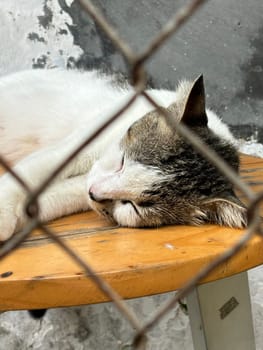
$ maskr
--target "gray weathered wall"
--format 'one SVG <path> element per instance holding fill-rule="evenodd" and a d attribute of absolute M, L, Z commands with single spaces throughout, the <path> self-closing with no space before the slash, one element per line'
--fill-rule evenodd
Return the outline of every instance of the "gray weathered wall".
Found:
<path fill-rule="evenodd" d="M 204 72 L 207 89 L 208 104 L 221 114 L 224 120 L 233 127 L 236 135 L 248 137 L 252 135 L 263 142 L 263 120 L 262 116 L 263 96 L 263 28 L 262 20 L 263 6 L 262 0 L 216 0 L 210 1 L 147 63 L 150 83 L 156 87 L 167 87 L 172 89 L 182 77 L 193 78 Z M 55 65 L 86 68 L 105 66 L 116 71 L 127 71 L 126 66 L 121 56 L 94 22 L 86 14 L 81 13 L 77 2 L 70 0 L 26 0 L 21 2 L 2 0 L 0 9 L 1 27 L 0 39 L 4 50 L 0 58 L 0 73 L 31 67 L 48 67 Z M 129 0 L 119 0 L 111 1 L 95 0 L 94 4 L 100 7 L 110 21 L 137 52 L 141 51 L 158 32 L 163 25 L 184 1 L 164 0 L 143 0 L 139 1 Z"/>

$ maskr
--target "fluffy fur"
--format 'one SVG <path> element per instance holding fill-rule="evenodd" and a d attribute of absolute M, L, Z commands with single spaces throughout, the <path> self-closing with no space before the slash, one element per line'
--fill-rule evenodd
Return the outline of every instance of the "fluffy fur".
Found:
<path fill-rule="evenodd" d="M 121 225 L 134 227 L 155 226 L 166 224 L 200 224 L 209 222 L 236 227 L 243 227 L 246 223 L 246 210 L 235 196 L 232 186 L 210 163 L 205 160 L 167 124 L 163 116 L 150 105 L 143 97 L 139 97 L 128 111 L 96 140 L 71 162 L 40 198 L 40 218 L 45 221 L 75 212 L 92 209 Z M 127 85 L 125 88 L 115 87 L 110 76 L 100 76 L 97 71 L 85 72 L 54 70 L 34 70 L 14 74 L 0 79 L 0 140 L 1 154 L 15 164 L 15 169 L 25 180 L 31 188 L 37 187 L 46 177 L 79 143 L 84 140 L 114 112 L 132 96 L 132 88 Z M 238 157 L 234 145 L 234 139 L 227 127 L 213 112 L 205 109 L 205 102 L 203 82 L 201 77 L 195 83 L 183 81 L 175 91 L 153 90 L 148 92 L 164 108 L 171 112 L 178 123 L 183 122 L 193 129 L 199 136 L 219 153 L 234 169 L 238 172 Z M 23 227 L 27 220 L 23 208 L 26 196 L 23 190 L 15 182 L 10 175 L 6 174 L 0 180 L 0 239 L 4 240 Z"/>

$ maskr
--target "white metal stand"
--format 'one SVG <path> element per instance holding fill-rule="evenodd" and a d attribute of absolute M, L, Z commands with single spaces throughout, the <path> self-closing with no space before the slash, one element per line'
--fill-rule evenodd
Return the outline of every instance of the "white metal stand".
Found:
<path fill-rule="evenodd" d="M 193 340 L 195 350 L 255 350 L 255 346 L 251 308 L 249 289 L 248 282 L 247 271 L 239 274 L 213 282 L 207 283 L 199 286 L 188 296 L 187 301 Z"/>

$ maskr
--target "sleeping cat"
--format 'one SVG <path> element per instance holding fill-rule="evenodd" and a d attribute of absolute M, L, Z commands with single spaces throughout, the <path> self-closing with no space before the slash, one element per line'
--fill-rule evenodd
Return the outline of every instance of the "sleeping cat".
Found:
<path fill-rule="evenodd" d="M 138 97 L 133 105 L 109 128 L 102 133 L 93 143 L 88 146 L 67 166 L 40 197 L 40 219 L 46 221 L 76 212 L 92 209 L 123 226 L 138 227 L 154 227 L 166 224 L 182 224 L 197 225 L 209 222 L 239 228 L 246 226 L 246 209 L 234 194 L 232 185 L 207 161 L 194 150 L 191 145 L 176 133 L 168 124 L 162 114 L 146 101 L 144 97 Z M 112 77 L 100 74 L 96 71 L 84 72 L 57 70 L 34 70 L 17 73 L 0 78 L 0 153 L 13 163 L 17 163 L 14 168 L 32 189 L 36 188 L 58 164 L 110 116 L 129 100 L 133 94 L 133 90 L 128 84 L 123 87 L 118 86 Z M 237 171 L 239 164 L 238 155 L 234 145 L 234 139 L 227 127 L 212 111 L 205 109 L 205 100 L 203 78 L 199 77 L 195 82 L 182 81 L 176 91 L 152 90 L 147 92 L 164 108 L 171 112 L 178 123 L 184 123 L 199 135 L 206 143 L 212 147 Z M 6 174 L 0 178 L 0 240 L 6 240 L 15 232 L 22 229 L 27 220 L 23 207 L 26 197 L 24 190 L 10 175 Z"/>

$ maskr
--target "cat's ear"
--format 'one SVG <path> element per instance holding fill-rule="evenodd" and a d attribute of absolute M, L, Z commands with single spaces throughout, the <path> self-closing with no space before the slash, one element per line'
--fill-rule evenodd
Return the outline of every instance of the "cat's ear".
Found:
<path fill-rule="evenodd" d="M 201 209 L 205 216 L 208 222 L 215 223 L 220 225 L 238 228 L 242 228 L 247 226 L 247 209 L 243 205 L 236 197 L 231 196 L 228 198 L 218 198 L 208 199 L 204 201 L 201 206 Z"/>
<path fill-rule="evenodd" d="M 201 74 L 194 82 L 192 86 L 189 94 L 187 98 L 183 114 L 181 120 L 183 123 L 190 127 L 199 126 L 207 126 L 208 120 L 206 113 L 205 106 L 205 93 L 203 76 Z"/>

